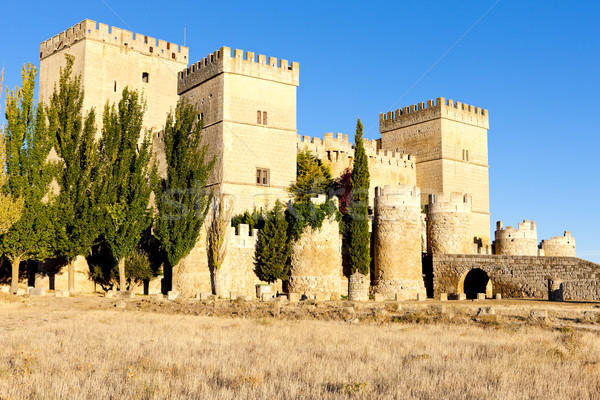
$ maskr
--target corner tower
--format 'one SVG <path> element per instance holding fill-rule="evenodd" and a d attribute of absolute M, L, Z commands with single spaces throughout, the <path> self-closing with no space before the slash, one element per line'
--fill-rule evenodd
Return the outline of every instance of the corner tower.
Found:
<path fill-rule="evenodd" d="M 112 103 L 120 101 L 124 87 L 136 89 L 143 93 L 147 105 L 143 123 L 145 129 L 161 130 L 164 126 L 168 112 L 177 105 L 177 73 L 188 64 L 188 48 L 171 43 L 117 28 L 87 19 L 40 44 L 40 74 L 39 99 L 46 102 L 53 92 L 55 83 L 58 82 L 60 69 L 66 65 L 65 53 L 75 56 L 73 68 L 74 73 L 80 75 L 82 86 L 85 92 L 84 109 L 96 108 L 96 126 L 101 126 L 103 109 L 107 101 Z"/>
<path fill-rule="evenodd" d="M 296 178 L 296 91 L 299 84 L 299 63 L 259 55 L 255 60 L 255 53 L 235 49 L 232 57 L 230 47 L 223 47 L 178 74 L 178 94 L 197 106 L 199 120 L 204 119 L 203 139 L 209 147 L 209 155 L 216 155 L 216 163 L 208 184 L 217 194 L 231 196 L 234 202 L 233 212 L 238 213 L 255 208 L 272 207 L 275 201 L 289 198 L 286 189 Z"/>
<path fill-rule="evenodd" d="M 421 191 L 421 204 L 426 205 L 429 194 L 436 194 L 457 192 L 470 194 L 472 198 L 472 236 L 481 239 L 484 244 L 490 243 L 489 184 L 487 138 L 487 132 L 489 128 L 488 111 L 484 109 L 442 98 L 437 98 L 436 102 L 432 100 L 379 115 L 382 149 L 390 151 L 403 151 L 416 156 L 417 184 Z"/>

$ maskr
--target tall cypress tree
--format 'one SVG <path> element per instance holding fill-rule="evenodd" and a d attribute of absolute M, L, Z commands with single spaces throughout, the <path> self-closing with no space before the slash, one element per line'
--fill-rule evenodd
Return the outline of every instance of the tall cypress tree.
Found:
<path fill-rule="evenodd" d="M 370 182 L 369 181 L 368 159 L 365 152 L 362 136 L 363 134 L 363 127 L 359 118 L 357 124 L 355 138 L 353 167 L 351 175 L 352 189 L 350 209 L 349 238 L 350 243 L 349 247 L 350 263 L 352 273 L 357 272 L 365 276 L 369 274 L 370 256 L 369 249 L 370 245 L 370 241 L 368 213 L 368 194 Z"/>
<path fill-rule="evenodd" d="M 273 210 L 268 212 L 264 227 L 260 232 L 258 245 L 255 258 L 255 270 L 256 274 L 262 281 L 273 282 L 278 279 L 287 279 L 289 269 L 290 247 L 290 243 L 288 239 L 288 223 L 286 219 L 283 204 L 279 201 L 277 201 Z"/>
<path fill-rule="evenodd" d="M 50 185 L 57 172 L 57 166 L 47 160 L 53 142 L 48 134 L 43 107 L 35 108 L 33 96 L 35 84 L 36 68 L 27 63 L 22 72 L 22 86 L 8 94 L 6 102 L 6 169 L 8 180 L 3 191 L 10 196 L 22 198 L 24 205 L 22 217 L 1 237 L 2 250 L 12 263 L 11 292 L 16 293 L 18 287 L 19 265 L 22 260 L 29 259 L 43 260 L 55 255 L 55 249 L 57 228 L 55 223 L 57 216 L 56 200 Z"/>
<path fill-rule="evenodd" d="M 194 248 L 209 208 L 211 195 L 206 189 L 206 184 L 214 163 L 214 159 L 207 160 L 207 146 L 201 144 L 203 121 L 198 121 L 195 107 L 185 100 L 180 100 L 177 105 L 174 117 L 171 112 L 168 116 L 164 132 L 164 143 L 167 168 L 167 178 L 161 180 L 156 198 L 158 217 L 155 223 L 155 235 L 160 241 L 162 246 L 166 253 L 169 264 L 173 267 Z"/>
<path fill-rule="evenodd" d="M 89 111 L 84 118 L 82 113 L 84 93 L 81 87 L 80 77 L 71 77 L 74 57 L 67 54 L 66 67 L 60 71 L 58 86 L 54 91 L 47 110 L 49 128 L 57 154 L 60 158 L 61 172 L 59 176 L 60 193 L 58 206 L 61 230 L 58 239 L 59 254 L 69 261 L 68 274 L 69 291 L 74 291 L 74 278 L 73 261 L 79 255 L 85 255 L 99 235 L 98 224 L 95 222 L 99 216 L 99 209 L 94 186 L 98 171 L 97 145 L 95 141 L 95 117 L 94 110 Z"/>
<path fill-rule="evenodd" d="M 105 106 L 103 118 L 103 134 L 99 147 L 100 176 L 99 203 L 103 205 L 102 232 L 114 258 L 118 263 L 120 290 L 125 290 L 126 279 L 125 272 L 125 260 L 136 248 L 141 239 L 142 233 L 151 225 L 152 217 L 149 205 L 150 195 L 156 183 L 156 168 L 151 162 L 151 138 L 149 133 L 142 137 L 143 104 L 138 93 L 125 88 L 118 105 Z"/>

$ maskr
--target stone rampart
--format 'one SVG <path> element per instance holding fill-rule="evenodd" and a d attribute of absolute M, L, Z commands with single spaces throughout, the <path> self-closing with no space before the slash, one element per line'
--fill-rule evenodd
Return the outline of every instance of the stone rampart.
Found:
<path fill-rule="evenodd" d="M 565 231 L 564 236 L 554 237 L 550 239 L 542 240 L 540 247 L 541 251 L 540 255 L 548 256 L 553 257 L 575 257 L 576 251 L 575 238 L 571 236 L 570 231 Z"/>
<path fill-rule="evenodd" d="M 388 299 L 416 299 L 418 294 L 425 294 L 425 288 L 422 276 L 421 249 L 421 222 L 420 191 L 416 186 L 402 185 L 395 187 L 389 185 L 382 188 L 375 188 L 375 210 L 373 226 L 374 238 L 374 292 L 382 294 Z"/>
<path fill-rule="evenodd" d="M 187 60 L 189 53 L 189 49 L 183 46 L 135 33 L 115 27 L 111 27 L 105 24 L 99 23 L 92 20 L 86 19 L 40 44 L 40 59 L 45 58 L 60 50 L 65 47 L 69 47 L 76 42 L 85 39 L 90 39 L 103 42 L 130 49 L 143 53 L 152 54 L 161 57 L 183 61 L 187 64 Z"/>
<path fill-rule="evenodd" d="M 430 100 L 423 102 L 385 113 L 381 113 L 379 117 L 380 129 L 381 133 L 439 118 L 446 118 L 485 128 L 489 130 L 489 123 L 488 110 L 443 98 L 440 97 L 435 100 Z"/>
<path fill-rule="evenodd" d="M 474 251 L 475 241 L 472 235 L 471 216 L 472 203 L 471 196 L 467 194 L 457 193 L 430 195 L 429 202 L 426 206 L 427 222 L 427 230 L 428 252 L 432 254 L 472 254 Z"/>
<path fill-rule="evenodd" d="M 468 289 L 464 287 L 466 275 L 471 271 L 479 269 L 485 272 L 491 281 L 493 294 L 500 294 L 504 298 L 548 298 L 548 276 L 563 280 L 564 290 L 564 298 L 572 300 L 600 300 L 600 265 L 589 261 L 573 257 L 547 257 L 525 256 L 495 255 L 447 255 L 433 254 L 431 258 L 433 269 L 433 290 L 435 298 L 444 293 L 452 294 L 461 293 Z"/>
<path fill-rule="evenodd" d="M 502 255 L 523 255 L 538 256 L 537 230 L 535 221 L 524 220 L 523 222 L 518 224 L 517 230 L 511 226 L 504 228 L 502 221 L 498 221 L 495 236 L 494 246 L 495 250 L 495 254 Z"/>
<path fill-rule="evenodd" d="M 255 59 L 255 53 L 249 51 L 244 54 L 243 50 L 235 49 L 232 58 L 231 48 L 227 47 L 223 47 L 178 73 L 178 94 L 181 94 L 211 78 L 221 73 L 226 72 L 250 76 L 266 80 L 270 80 L 295 86 L 299 86 L 299 63 L 282 59 L 278 60 L 274 57 L 270 57 L 260 54 Z"/>

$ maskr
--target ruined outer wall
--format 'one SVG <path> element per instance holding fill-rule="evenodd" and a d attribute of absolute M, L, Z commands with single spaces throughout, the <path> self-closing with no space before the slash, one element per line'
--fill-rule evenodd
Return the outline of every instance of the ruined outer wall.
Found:
<path fill-rule="evenodd" d="M 473 235 L 482 239 L 486 245 L 490 240 L 489 203 L 489 182 L 487 148 L 488 112 L 479 108 L 439 97 L 435 102 L 431 100 L 380 115 L 381 144 L 383 149 L 388 150 L 404 151 L 417 157 L 417 184 L 421 190 L 422 205 L 427 204 L 428 194 L 457 192 L 468 193 L 472 195 L 472 223 Z"/>
<path fill-rule="evenodd" d="M 576 253 L 575 248 L 575 238 L 571 236 L 570 231 L 565 231 L 564 236 L 558 237 L 553 237 L 550 239 L 542 240 L 541 245 L 541 249 L 544 256 L 559 257 L 575 257 Z"/>
<path fill-rule="evenodd" d="M 306 294 L 309 298 L 319 293 L 323 293 L 327 297 L 338 299 L 342 291 L 341 282 L 342 270 L 341 247 L 341 241 L 338 222 L 333 218 L 327 218 L 320 229 L 314 230 L 310 227 L 306 228 L 299 239 L 292 242 L 290 275 L 288 288 L 290 292 L 295 293 Z"/>
<path fill-rule="evenodd" d="M 471 196 L 467 194 L 457 193 L 449 193 L 451 194 L 430 195 L 429 203 L 426 207 L 427 221 L 427 230 L 428 252 L 432 254 L 469 254 L 473 253 L 474 245 L 474 237 L 472 233 L 471 206 L 472 208 Z"/>
<path fill-rule="evenodd" d="M 236 49 L 232 55 L 230 47 L 223 47 L 178 74 L 178 93 L 196 106 L 205 123 L 204 141 L 209 145 L 209 156 L 217 155 L 215 170 L 210 178 L 211 187 L 220 195 L 227 195 L 234 199 L 234 214 L 255 208 L 269 208 L 277 199 L 285 200 L 289 197 L 286 188 L 296 179 L 296 90 L 299 83 L 299 63 L 267 57 L 249 52 L 244 53 Z M 269 170 L 269 186 L 256 185 L 257 168 Z M 257 111 L 267 114 L 267 124 L 257 119 Z"/>
<path fill-rule="evenodd" d="M 420 195 L 419 189 L 415 186 L 405 185 L 394 187 L 387 185 L 382 190 L 378 188 L 375 198 L 374 237 L 374 249 L 375 293 L 381 293 L 388 299 L 416 299 L 419 293 L 426 294 L 422 274 L 421 249 L 421 228 Z"/>
<path fill-rule="evenodd" d="M 55 84 L 58 80 L 60 68 L 66 65 L 65 54 L 75 55 L 74 73 L 81 75 L 83 88 L 85 92 L 84 109 L 95 108 L 97 126 L 101 126 L 104 107 L 106 102 L 118 102 L 125 87 L 138 90 L 143 93 L 147 103 L 143 126 L 148 129 L 160 130 L 164 126 L 167 114 L 177 104 L 177 73 L 187 66 L 189 49 L 185 47 L 113 27 L 90 20 L 85 20 L 80 23 L 44 42 L 40 46 L 40 101 L 46 101 L 51 96 Z M 141 81 L 144 72 L 149 74 L 148 84 Z"/>
<path fill-rule="evenodd" d="M 499 293 L 505 298 L 548 298 L 547 276 L 553 276 L 564 280 L 564 299 L 583 300 L 600 300 L 600 283 L 597 279 L 600 273 L 600 265 L 582 259 L 571 257 L 544 257 L 522 256 L 492 255 L 432 255 L 434 295 L 438 297 L 441 293 L 458 293 L 460 280 L 472 269 L 479 268 L 485 271 L 491 279 L 494 294 Z"/>
<path fill-rule="evenodd" d="M 502 221 L 497 221 L 497 229 L 495 233 L 495 239 L 494 243 L 495 249 L 495 254 L 502 255 L 521 255 L 538 256 L 537 236 L 537 230 L 535 221 L 524 220 L 523 222 L 518 224 L 518 228 L 516 229 L 511 226 L 504 228 Z"/>

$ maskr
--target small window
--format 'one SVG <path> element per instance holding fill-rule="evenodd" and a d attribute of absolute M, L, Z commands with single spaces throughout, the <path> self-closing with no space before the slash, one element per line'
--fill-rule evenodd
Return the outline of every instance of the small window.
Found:
<path fill-rule="evenodd" d="M 147 44 L 148 42 L 148 37 L 146 36 L 144 36 L 144 43 Z"/>
<path fill-rule="evenodd" d="M 145 83 L 149 83 L 149 73 L 145 72 L 143 72 L 142 75 L 142 82 Z"/>
<path fill-rule="evenodd" d="M 170 44 L 171 43 L 167 42 L 167 50 L 171 49 L 170 48 Z"/>
<path fill-rule="evenodd" d="M 153 48 L 151 45 L 149 48 L 149 52 L 152 53 L 153 53 Z"/>
<path fill-rule="evenodd" d="M 262 123 L 262 113 L 261 111 L 257 111 L 257 124 L 261 125 L 260 124 Z"/>
<path fill-rule="evenodd" d="M 462 153 L 462 158 L 464 162 L 466 159 L 466 152 L 463 148 Z"/>
<path fill-rule="evenodd" d="M 470 161 L 469 158 L 469 152 L 470 151 L 466 150 L 466 161 Z"/>
<path fill-rule="evenodd" d="M 256 172 L 256 181 L 257 185 L 264 186 L 269 186 L 270 184 L 270 173 L 268 169 L 263 169 L 259 168 Z"/>
<path fill-rule="evenodd" d="M 114 81 L 114 92 L 117 92 L 117 81 Z"/>
<path fill-rule="evenodd" d="M 176 54 L 174 53 L 172 53 L 172 59 L 176 59 Z"/>
<path fill-rule="evenodd" d="M 267 113 L 265 110 L 263 113 L 263 125 L 267 125 Z"/>

